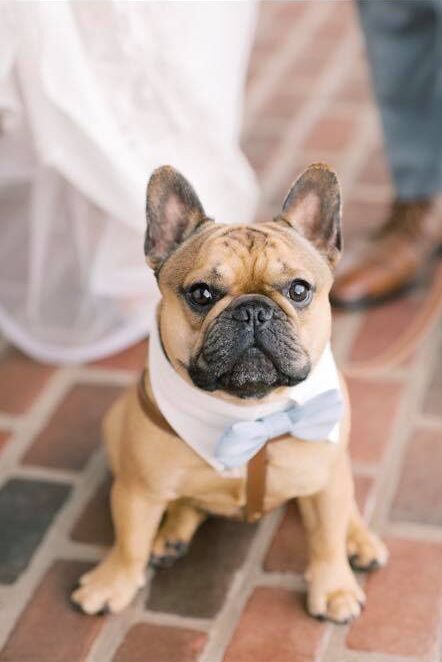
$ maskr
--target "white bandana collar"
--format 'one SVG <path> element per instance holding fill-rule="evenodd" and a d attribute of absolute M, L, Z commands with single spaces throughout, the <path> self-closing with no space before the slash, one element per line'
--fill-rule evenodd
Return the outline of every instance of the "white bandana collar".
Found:
<path fill-rule="evenodd" d="M 295 386 L 288 388 L 282 398 L 266 403 L 250 405 L 233 403 L 214 396 L 192 385 L 179 375 L 170 363 L 163 350 L 156 319 L 154 319 L 150 333 L 149 348 L 149 374 L 152 391 L 157 405 L 167 422 L 189 446 L 222 475 L 231 477 L 241 475 L 243 471 L 236 469 L 227 469 L 215 456 L 215 446 L 227 428 L 238 422 L 255 421 L 264 416 L 285 410 L 291 404 L 303 405 L 307 401 L 332 389 L 340 390 L 339 377 L 330 345 L 327 345 L 320 359 L 306 380 Z M 336 444 L 339 437 L 339 420 L 337 420 L 326 440 Z"/>

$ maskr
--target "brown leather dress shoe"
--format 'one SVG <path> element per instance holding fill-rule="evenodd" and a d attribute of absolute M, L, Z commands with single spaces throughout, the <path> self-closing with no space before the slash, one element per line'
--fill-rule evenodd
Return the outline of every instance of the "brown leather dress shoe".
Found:
<path fill-rule="evenodd" d="M 435 202 L 428 200 L 407 202 L 396 200 L 393 204 L 388 219 L 371 239 L 369 244 L 352 266 L 343 269 L 336 279 L 331 294 L 331 302 L 335 307 L 358 308 L 381 302 L 398 295 L 415 283 L 430 260 L 438 252 L 442 239 L 442 216 L 438 215 Z"/>

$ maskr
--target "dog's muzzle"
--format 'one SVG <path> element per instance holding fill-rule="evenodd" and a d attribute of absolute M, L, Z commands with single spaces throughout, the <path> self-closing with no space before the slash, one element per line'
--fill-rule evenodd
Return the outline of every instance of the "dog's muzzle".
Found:
<path fill-rule="evenodd" d="M 242 398 L 257 398 L 265 396 L 273 389 L 280 386 L 293 386 L 306 378 L 310 371 L 310 363 L 308 355 L 298 342 L 292 326 L 283 310 L 271 298 L 258 294 L 241 295 L 227 307 L 212 324 L 207 333 L 202 347 L 199 353 L 189 366 L 189 374 L 196 386 L 211 391 L 220 389 Z"/>

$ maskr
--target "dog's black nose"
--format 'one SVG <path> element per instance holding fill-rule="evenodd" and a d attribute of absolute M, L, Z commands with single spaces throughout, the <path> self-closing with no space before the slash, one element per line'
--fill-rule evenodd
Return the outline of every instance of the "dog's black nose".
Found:
<path fill-rule="evenodd" d="M 274 308 L 271 302 L 266 300 L 266 297 L 259 295 L 244 295 L 237 300 L 232 310 L 232 318 L 238 321 L 243 322 L 251 326 L 258 327 L 264 325 L 270 321 L 274 314 Z"/>

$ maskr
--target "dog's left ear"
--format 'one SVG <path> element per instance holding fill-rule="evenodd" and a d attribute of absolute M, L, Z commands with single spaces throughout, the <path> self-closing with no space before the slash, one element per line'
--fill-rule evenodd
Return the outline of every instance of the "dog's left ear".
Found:
<path fill-rule="evenodd" d="M 341 217 L 341 198 L 339 182 L 336 173 L 325 164 L 316 163 L 309 166 L 299 177 L 291 187 L 283 204 L 283 208 L 278 220 L 286 222 L 311 242 L 328 261 L 333 269 L 339 260 L 342 250 Z"/>
<path fill-rule="evenodd" d="M 202 205 L 195 191 L 188 181 L 176 170 L 170 166 L 162 166 L 153 172 L 148 183 L 146 201 L 146 216 L 147 224 L 144 247 L 146 257 L 149 264 L 157 275 L 164 262 L 177 247 L 194 232 L 199 225 L 206 221 L 211 221 L 205 215 Z"/>

